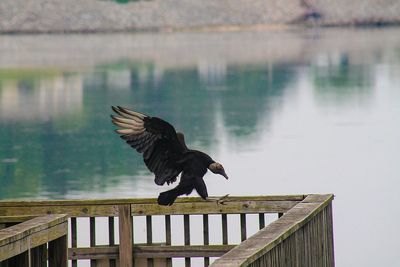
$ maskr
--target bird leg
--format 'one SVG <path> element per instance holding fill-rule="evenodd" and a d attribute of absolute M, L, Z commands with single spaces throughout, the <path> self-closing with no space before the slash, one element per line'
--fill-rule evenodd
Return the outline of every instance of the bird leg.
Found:
<path fill-rule="evenodd" d="M 217 205 L 225 205 L 225 199 L 230 195 L 228 194 L 225 195 L 221 197 L 208 197 L 207 196 L 206 201 L 216 202 Z"/>

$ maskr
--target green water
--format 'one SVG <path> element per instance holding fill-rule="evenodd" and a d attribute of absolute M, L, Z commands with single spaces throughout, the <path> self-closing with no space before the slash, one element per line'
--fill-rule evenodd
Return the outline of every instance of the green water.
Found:
<path fill-rule="evenodd" d="M 167 70 L 158 81 L 151 75 L 140 81 L 140 70 L 150 73 L 154 73 L 154 65 L 131 62 L 120 63 L 116 62 L 109 65 L 95 67 L 94 71 L 79 73 L 61 71 L 53 76 L 35 73 L 7 78 L 7 72 L 3 73 L 1 95 L 6 98 L 8 94 L 18 94 L 17 106 L 10 103 L 10 107 L 5 104 L 6 112 L 2 115 L 0 137 L 2 145 L 0 152 L 1 164 L 1 181 L 0 198 L 37 197 L 64 198 L 71 194 L 100 193 L 122 182 L 117 176 L 128 176 L 134 186 L 142 180 L 144 175 L 149 176 L 140 156 L 136 154 L 113 133 L 113 127 L 110 123 L 111 105 L 121 105 L 134 108 L 148 114 L 160 116 L 174 124 L 176 128 L 184 132 L 188 141 L 207 151 L 213 151 L 219 140 L 217 132 L 217 115 L 219 111 L 225 115 L 221 123 L 227 128 L 229 136 L 239 140 L 255 132 L 261 119 L 269 115 L 264 113 L 277 101 L 282 98 L 285 88 L 296 75 L 292 66 L 273 66 L 276 73 L 269 79 L 268 65 L 228 66 L 223 81 L 214 81 L 209 85 L 204 84 L 195 68 Z M 119 75 L 127 79 L 126 84 L 114 85 L 121 82 Z M 54 88 L 60 81 L 60 92 L 53 92 Z M 78 90 L 76 80 L 82 81 Z M 132 191 L 133 196 L 140 193 Z M 9 83 L 16 84 L 10 88 Z M 49 83 L 43 87 L 43 83 Z"/>
<path fill-rule="evenodd" d="M 190 147 L 203 150 L 222 163 L 231 179 L 227 181 L 208 173 L 205 178 L 211 195 L 240 195 L 334 193 L 336 197 L 334 204 L 336 255 L 337 266 L 400 266 L 395 240 L 386 237 L 400 235 L 396 222 L 400 219 L 399 207 L 400 143 L 400 28 L 344 30 L 337 29 L 258 32 L 123 34 L 107 35 L 80 35 L 0 36 L 0 198 L 50 198 L 155 197 L 165 189 L 154 184 L 152 175 L 145 167 L 140 156 L 118 138 L 110 121 L 110 105 L 122 105 L 167 120 L 184 133 Z"/>

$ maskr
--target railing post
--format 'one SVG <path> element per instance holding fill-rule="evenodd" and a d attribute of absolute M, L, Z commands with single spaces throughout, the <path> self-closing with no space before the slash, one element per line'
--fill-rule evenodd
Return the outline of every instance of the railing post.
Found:
<path fill-rule="evenodd" d="M 120 266 L 127 267 L 133 267 L 133 233 L 131 209 L 131 205 L 119 205 L 119 235 L 120 239 L 119 250 L 119 254 Z"/>
<path fill-rule="evenodd" d="M 49 242 L 48 247 L 48 253 L 49 267 L 66 267 L 68 266 L 67 257 L 67 235 L 66 235 L 59 237 L 59 238 Z"/>

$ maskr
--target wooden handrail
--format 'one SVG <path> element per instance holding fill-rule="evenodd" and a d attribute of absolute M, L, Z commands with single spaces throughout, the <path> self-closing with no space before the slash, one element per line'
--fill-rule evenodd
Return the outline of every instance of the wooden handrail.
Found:
<path fill-rule="evenodd" d="M 262 258 L 264 264 L 269 258 L 267 255 L 291 236 L 304 227 L 310 222 L 316 218 L 320 220 L 320 224 L 324 222 L 326 225 L 317 225 L 318 230 L 322 231 L 323 227 L 327 229 L 323 236 L 313 236 L 309 239 L 318 239 L 309 241 L 316 244 L 307 244 L 311 246 L 320 247 L 324 249 L 320 255 L 315 251 L 303 251 L 306 255 L 300 255 L 296 262 L 299 263 L 301 257 L 313 257 L 306 260 L 314 260 L 318 258 L 322 259 L 321 265 L 311 265 L 314 266 L 334 266 L 333 255 L 333 237 L 330 228 L 332 223 L 331 210 L 331 202 L 333 199 L 333 195 L 330 194 L 326 195 L 308 195 L 305 199 L 290 210 L 277 220 L 273 222 L 266 227 L 225 254 L 214 262 L 211 266 L 215 267 L 236 266 L 251 266 L 252 263 Z M 323 219 L 317 218 L 323 211 L 327 214 Z M 290 242 L 296 243 L 295 237 Z M 283 254 L 287 252 L 279 248 Z M 287 255 L 290 260 L 293 255 Z M 301 247 L 305 245 L 300 242 Z M 304 236 L 310 233 L 303 233 Z M 267 265 L 271 267 L 276 265 Z M 296 249 L 295 245 L 292 247 Z M 291 266 L 290 264 L 284 266 Z"/>
<path fill-rule="evenodd" d="M 7 200 L 0 200 L 0 207 L 12 206 L 29 207 L 41 205 L 42 206 L 58 206 L 87 205 L 108 205 L 131 204 L 153 204 L 157 203 L 157 198 L 127 198 L 125 199 L 85 199 L 63 200 L 15 200 L 11 201 Z M 264 196 L 229 196 L 224 199 L 231 201 L 245 201 L 249 200 L 258 201 L 264 201 L 266 200 L 277 201 L 281 200 L 282 201 L 286 200 L 291 201 L 301 201 L 308 195 L 268 195 Z M 180 197 L 173 203 L 184 203 L 203 202 L 205 201 L 198 197 Z"/>
<path fill-rule="evenodd" d="M 0 216 L 21 216 L 32 215 L 55 214 L 67 214 L 71 217 L 99 217 L 118 216 L 120 205 L 131 205 L 131 209 L 132 215 L 164 215 L 193 214 L 219 214 L 224 213 L 228 214 L 243 213 L 284 213 L 304 199 L 305 195 L 292 195 L 288 196 L 264 196 L 242 197 L 228 197 L 224 199 L 224 204 L 220 205 L 215 202 L 211 202 L 205 201 L 200 198 L 178 198 L 174 205 L 166 207 L 157 205 L 156 199 L 111 199 L 89 200 L 77 200 L 15 201 L 0 201 Z"/>
<path fill-rule="evenodd" d="M 67 260 L 67 241 L 68 225 L 67 216 L 62 214 L 51 214 L 53 215 L 48 215 L 37 217 L 1 230 L 0 231 L 0 262 L 22 254 L 30 250 L 41 246 L 45 244 L 49 243 L 49 266 L 66 266 Z M 29 259 L 27 262 L 31 262 Z"/>

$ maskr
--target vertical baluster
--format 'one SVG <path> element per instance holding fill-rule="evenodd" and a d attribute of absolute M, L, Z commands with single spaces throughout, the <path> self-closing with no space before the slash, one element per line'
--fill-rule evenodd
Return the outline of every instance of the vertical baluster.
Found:
<path fill-rule="evenodd" d="M 38 267 L 47 266 L 47 244 L 45 244 L 31 249 L 31 254 L 30 252 L 31 260 L 31 266 L 34 267 Z M 1 267 L 1 263 L 0 266 Z"/>
<path fill-rule="evenodd" d="M 64 235 L 48 243 L 48 262 L 49 262 L 48 266 L 51 267 L 67 267 L 68 265 L 68 257 L 67 253 L 68 249 L 68 244 L 67 235 Z M 12 265 L 15 266 L 29 266 L 27 265 Z"/>
<path fill-rule="evenodd" d="M 90 217 L 90 247 L 92 247 L 92 248 L 96 246 L 96 242 L 95 229 L 95 217 Z M 96 267 L 96 260 L 91 259 L 90 262 L 91 262 L 90 266 L 92 267 Z"/>
<path fill-rule="evenodd" d="M 166 245 L 169 246 L 171 245 L 171 216 L 169 215 L 165 215 L 165 225 L 166 241 Z M 166 264 L 167 262 L 167 267 L 172 267 L 172 260 L 171 258 L 167 258 Z"/>
<path fill-rule="evenodd" d="M 204 245 L 209 245 L 209 227 L 208 218 L 208 214 L 203 214 L 203 241 Z M 205 267 L 209 266 L 210 262 L 209 261 L 209 257 L 204 257 L 204 267 Z"/>
<path fill-rule="evenodd" d="M 265 226 L 265 218 L 264 213 L 259 213 L 259 229 L 263 229 Z"/>
<path fill-rule="evenodd" d="M 147 215 L 146 218 L 146 222 L 147 240 L 147 245 L 151 245 L 152 243 L 152 217 L 149 215 Z M 154 263 L 154 260 L 152 258 L 148 258 L 147 261 L 147 266 L 149 267 L 153 267 Z"/>
<path fill-rule="evenodd" d="M 71 217 L 71 246 L 72 248 L 76 248 L 77 246 L 77 218 L 75 217 Z M 77 260 L 72 260 L 72 267 L 77 267 Z"/>
<path fill-rule="evenodd" d="M 241 230 L 241 240 L 242 242 L 247 239 L 246 224 L 246 214 L 240 214 L 240 218 Z"/>
<path fill-rule="evenodd" d="M 227 243 L 228 245 L 228 235 L 227 218 L 227 214 L 223 214 L 221 215 L 222 217 L 222 244 L 226 245 Z"/>
<path fill-rule="evenodd" d="M 115 244 L 115 230 L 114 224 L 115 222 L 114 217 L 108 217 L 108 221 L 109 239 L 109 244 L 110 246 L 114 246 Z M 116 263 L 115 259 L 110 259 L 109 262 L 110 267 L 116 267 Z"/>
<path fill-rule="evenodd" d="M 190 223 L 189 216 L 190 215 L 186 214 L 184 216 L 184 242 L 185 246 L 189 246 L 190 244 Z M 190 257 L 186 257 L 185 260 L 185 267 L 190 267 L 191 265 L 191 261 Z"/>
<path fill-rule="evenodd" d="M 120 239 L 119 252 L 120 267 L 132 267 L 133 265 L 133 226 L 133 222 L 131 212 L 131 205 L 119 205 L 119 235 Z"/>

